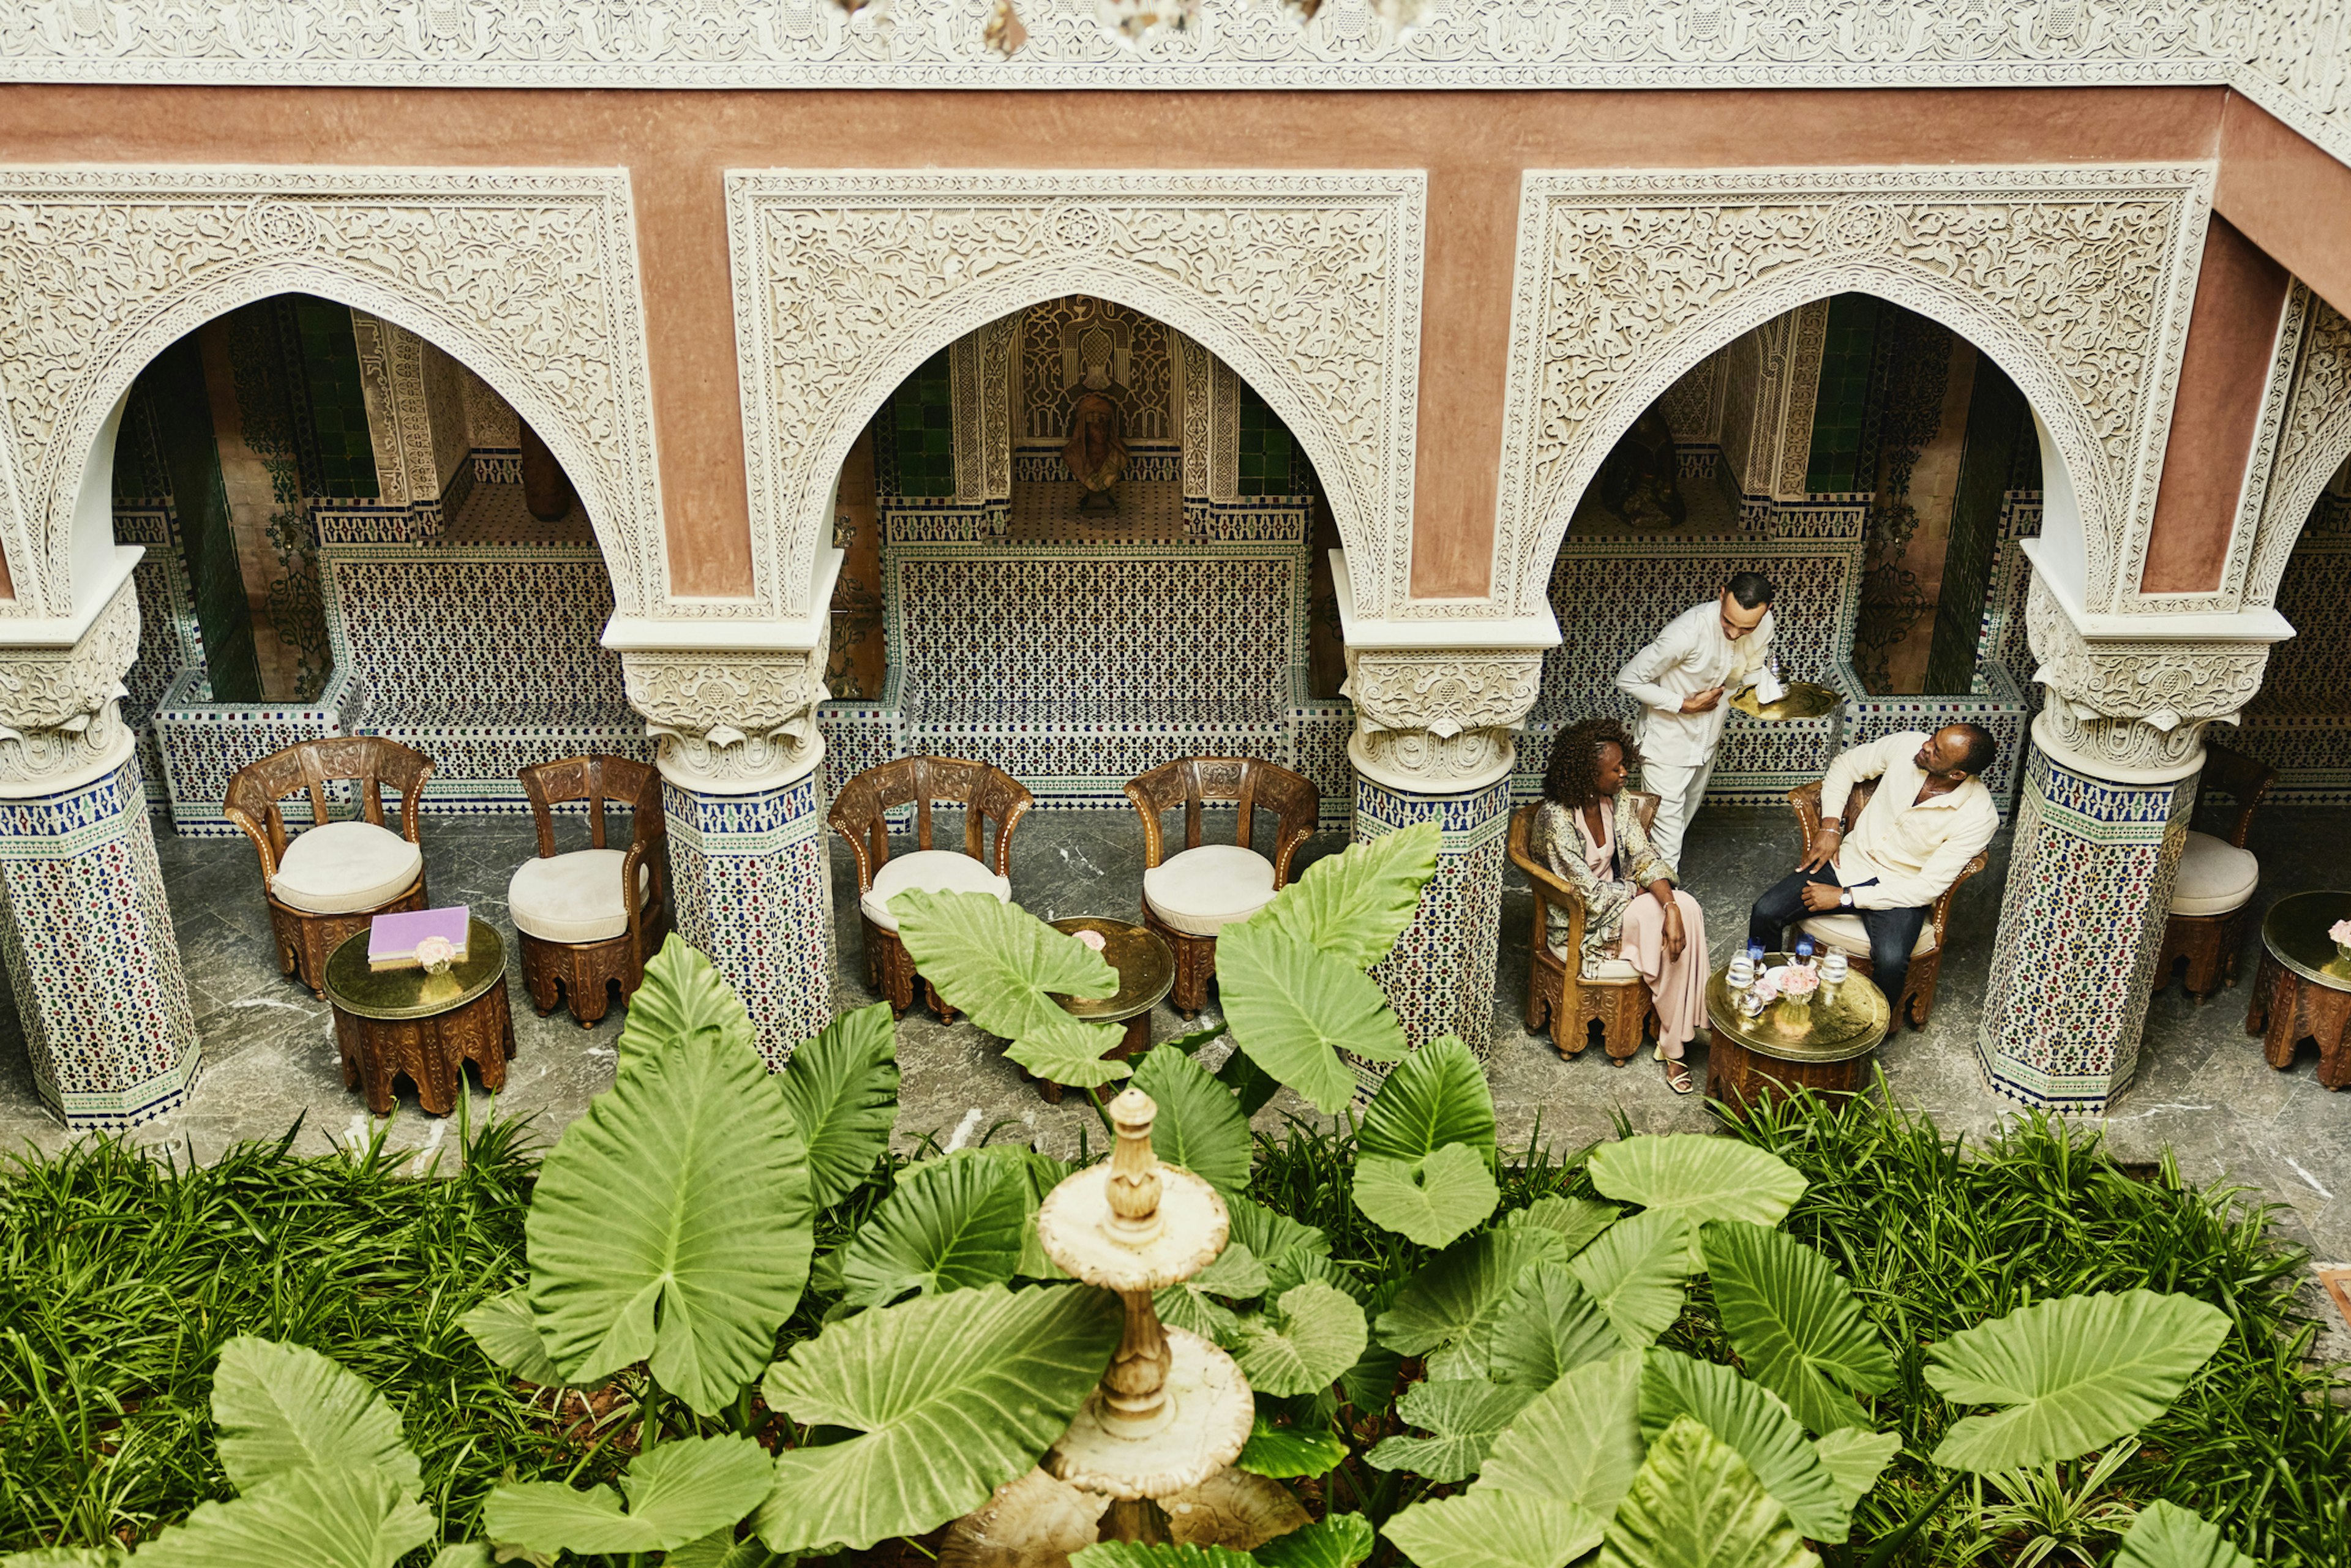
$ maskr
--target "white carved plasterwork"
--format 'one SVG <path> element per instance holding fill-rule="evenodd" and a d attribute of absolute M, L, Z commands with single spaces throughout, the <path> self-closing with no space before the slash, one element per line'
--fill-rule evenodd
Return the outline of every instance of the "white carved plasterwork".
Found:
<path fill-rule="evenodd" d="M 391 506 L 438 500 L 443 487 L 435 456 L 434 413 L 427 395 L 426 343 L 422 337 L 356 308 L 351 314 L 362 389 L 377 472 L 379 502 Z"/>
<path fill-rule="evenodd" d="M 74 504 L 99 428 L 140 371 L 164 347 L 207 319 L 274 293 L 298 291 L 329 297 L 432 340 L 480 373 L 543 436 L 578 490 L 596 528 L 622 612 L 640 612 L 662 603 L 664 572 L 632 203 L 625 172 L 250 170 L 155 172 L 22 168 L 0 173 L 0 397 L 6 402 L 0 440 L 21 517 L 7 520 L 39 544 L 21 553 L 10 540 L 17 598 L 0 613 L 62 616 L 73 602 L 68 568 Z"/>
<path fill-rule="evenodd" d="M 1825 298 L 1802 308 L 1795 313 L 1779 426 L 1780 460 L 1774 496 L 1782 500 L 1802 500 L 1806 495 L 1819 382 L 1824 355 L 1829 304 Z"/>
<path fill-rule="evenodd" d="M 2329 481 L 2351 455 L 2351 320 L 2296 282 L 2289 306 L 2282 351 L 2293 356 L 2294 368 L 2283 410 L 2266 403 L 2260 441 L 2275 448 L 2259 499 L 2259 519 L 2243 571 L 2243 604 L 2254 608 L 2272 607 L 2294 545 Z M 2240 564 L 2232 559 L 2229 581 L 2235 581 Z M 2241 543 L 2246 532 L 2241 518 L 2238 535 Z"/>
<path fill-rule="evenodd" d="M 1783 313 L 1842 291 L 1867 291 L 1942 321 L 1994 358 L 2051 429 L 2080 503 L 2091 609 L 2112 611 L 2119 567 L 2149 516 L 2210 200 L 2210 165 L 1584 174 L 1531 172 L 1524 179 L 1493 578 L 1504 614 L 1532 614 L 1543 601 L 1552 557 L 1576 503 L 1610 448 L 1650 402 L 1723 343 Z M 1411 616 L 1490 616 L 1489 601 L 1407 606 Z"/>
<path fill-rule="evenodd" d="M 990 500 L 1008 498 L 1011 490 L 1015 382 L 1020 364 L 1019 340 L 1022 318 L 1016 314 L 1001 318 L 980 329 L 982 436 L 985 495 Z"/>
<path fill-rule="evenodd" d="M 825 499 L 849 446 L 887 394 L 931 353 L 983 323 L 1042 300 L 1085 293 L 1145 312 L 1175 327 L 1247 378 L 1297 438 L 1325 486 L 1367 607 L 1402 594 L 1408 555 L 1426 177 L 1418 171 L 1228 173 L 962 172 L 813 174 L 735 171 L 726 180 L 753 536 L 755 596 L 763 614 L 807 614 L 816 549 L 830 538 Z"/>
<path fill-rule="evenodd" d="M 627 652 L 623 653 L 624 689 L 631 703 L 647 720 L 647 733 L 657 742 L 657 764 L 667 779 L 697 793 L 727 795 L 761 792 L 792 781 L 812 769 L 824 755 L 815 711 L 830 695 L 822 683 L 825 638 L 820 632 L 817 651 L 745 653 L 716 652 Z"/>
<path fill-rule="evenodd" d="M 0 649 L 0 798 L 16 799 L 54 793 L 84 784 L 120 765 L 132 749 L 136 737 L 120 720 L 119 701 L 128 694 L 122 679 L 138 654 L 140 622 L 135 585 L 128 576 L 76 644 L 51 648 L 17 647 Z"/>
<path fill-rule="evenodd" d="M 2201 762 L 2204 727 L 2214 722 L 2231 723 L 2258 691 L 2271 647 L 2266 642 L 2085 638 L 2037 573 L 2027 591 L 2027 639 L 2038 665 L 2032 678 L 2047 688 L 2047 702 L 2034 727 L 2035 738 L 2052 756 L 2099 778 L 2127 782 L 2182 777 Z"/>
<path fill-rule="evenodd" d="M 1540 690 L 1542 650 L 1386 650 L 1347 648 L 1345 654 L 1348 675 L 1342 693 L 1353 702 L 1356 722 L 1349 755 L 1364 776 L 1393 789 L 1424 794 L 1464 793 L 1489 787 L 1510 774 L 1515 756 L 1514 735 L 1523 725 Z"/>

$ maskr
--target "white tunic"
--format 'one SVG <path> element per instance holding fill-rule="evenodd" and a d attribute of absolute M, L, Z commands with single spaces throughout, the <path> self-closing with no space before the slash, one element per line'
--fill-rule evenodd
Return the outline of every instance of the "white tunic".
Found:
<path fill-rule="evenodd" d="M 1821 808 L 1823 817 L 1843 816 L 1852 789 L 1864 779 L 1878 778 L 1880 786 L 1843 837 L 1834 863 L 1838 881 L 1853 890 L 1855 905 L 1865 910 L 1928 906 L 1957 879 L 1961 869 L 1990 843 L 1999 829 L 1997 809 L 1985 784 L 1972 776 L 1958 788 L 1921 802 L 1917 799 L 1928 778 L 1914 758 L 1931 737 L 1923 731 L 1887 736 L 1846 751 L 1834 759 L 1823 780 Z"/>
<path fill-rule="evenodd" d="M 1735 643 L 1721 631 L 1719 599 L 1708 599 L 1677 616 L 1618 673 L 1615 685 L 1640 704 L 1644 711 L 1637 739 L 1647 760 L 1671 766 L 1703 766 L 1718 746 L 1727 717 L 1728 699 L 1703 713 L 1685 714 L 1679 708 L 1684 698 L 1720 685 L 1732 693 L 1750 684 L 1766 661 L 1775 622 L 1770 610 L 1754 630 Z"/>

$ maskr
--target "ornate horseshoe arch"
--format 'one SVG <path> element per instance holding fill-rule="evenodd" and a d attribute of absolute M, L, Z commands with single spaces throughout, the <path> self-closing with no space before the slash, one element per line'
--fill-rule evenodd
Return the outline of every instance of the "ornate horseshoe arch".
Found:
<path fill-rule="evenodd" d="M 0 396 L 7 404 L 0 433 L 15 507 L 6 535 L 18 597 L 0 615 L 61 616 L 71 612 L 74 507 L 100 429 L 139 373 L 170 341 L 227 310 L 278 292 L 303 291 L 334 298 L 401 324 L 460 359 L 518 410 L 566 469 L 591 518 L 623 614 L 660 600 L 665 577 L 630 191 L 625 172 L 551 172 L 253 171 L 164 174 L 14 169 L 0 178 Z"/>
<path fill-rule="evenodd" d="M 2273 608 L 2292 553 L 2326 484 L 2351 455 L 2351 320 L 2296 282 L 2287 315 L 2288 331 L 2300 323 L 2299 341 L 2281 344 L 2294 358 L 2289 392 L 2274 435 L 2275 454 L 2259 504 L 2259 517 L 2241 592 L 2245 608 Z"/>
<path fill-rule="evenodd" d="M 1786 310 L 1844 289 L 1873 293 L 1940 320 L 1989 353 L 2017 383 L 2047 430 L 2078 497 L 2085 582 L 2092 609 L 2112 608 L 2120 572 L 2142 554 L 2210 197 L 2208 165 L 2150 168 L 1608 174 L 1528 173 L 1523 190 L 1491 604 L 1426 606 L 1426 615 L 1538 614 L 1544 606 L 1550 567 L 1577 501 L 1637 414 L 1711 351 Z"/>
<path fill-rule="evenodd" d="M 1251 384 L 1291 430 L 1322 478 L 1362 595 L 1402 594 L 1409 556 L 1425 178 L 1417 170 L 1364 173 L 797 173 L 735 171 L 728 176 L 728 204 L 754 547 L 755 614 L 804 618 L 822 612 L 810 600 L 817 552 L 831 542 L 831 487 L 858 433 L 905 376 L 953 339 L 1000 316 L 1063 294 L 1088 293 L 1152 314 L 1207 346 Z"/>

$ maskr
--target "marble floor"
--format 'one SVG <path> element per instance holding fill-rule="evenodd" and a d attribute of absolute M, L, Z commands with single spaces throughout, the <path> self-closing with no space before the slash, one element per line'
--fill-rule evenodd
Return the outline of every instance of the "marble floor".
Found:
<path fill-rule="evenodd" d="M 160 825 L 157 837 L 207 1060 L 191 1103 L 131 1134 L 204 1160 L 235 1139 L 279 1136 L 299 1118 L 305 1147 L 371 1134 L 358 1093 L 342 1087 L 327 1007 L 276 971 L 252 849 L 242 840 L 183 840 Z M 2138 1077 L 2103 1121 L 2114 1150 L 2126 1161 L 2153 1161 L 2168 1145 L 2191 1180 L 2232 1179 L 2282 1207 L 2281 1222 L 2325 1260 L 2351 1260 L 2351 1097 L 2320 1088 L 2309 1048 L 2290 1071 L 2272 1071 L 2242 1029 L 2242 988 L 2197 1005 L 2172 988 L 2152 1001 Z M 1490 1072 L 1508 1145 L 1536 1138 L 1564 1151 L 1610 1134 L 1619 1116 L 1640 1131 L 1699 1130 L 1709 1124 L 1702 1097 L 1676 1098 L 1646 1057 L 1615 1069 L 1597 1049 L 1570 1061 L 1520 1026 L 1531 898 L 1514 873 L 1507 892 Z M 970 1025 L 943 1026 L 918 1008 L 901 1027 L 902 1137 L 955 1143 L 1034 1133 L 1050 1151 L 1074 1154 L 1081 1131 L 1098 1150 L 1101 1127 L 1077 1100 L 1047 1106 Z M 1896 1036 L 1880 1054 L 1894 1093 L 1932 1113 L 1949 1132 L 1983 1134 L 2017 1111 L 1985 1087 L 1971 1050 L 2006 864 L 2003 832 L 1988 872 L 1963 886 L 1953 913 L 1951 947 L 1930 1028 Z M 1140 877 L 1140 832 L 1125 811 L 1035 812 L 1016 833 L 1012 870 L 1017 896 L 1040 915 L 1132 914 Z M 622 1008 L 593 1030 L 536 1016 L 510 971 L 518 1047 L 497 1112 L 531 1117 L 549 1139 L 611 1081 Z M 1697 819 L 1687 847 L 1690 888 L 1705 908 L 1710 946 L 1720 954 L 1743 928 L 1746 902 L 1792 862 L 1794 825 L 1784 810 L 1715 809 Z M 503 896 L 512 868 L 534 852 L 528 819 L 433 821 L 423 836 L 434 902 L 465 902 L 510 935 Z M 2351 809 L 2271 807 L 2262 813 L 2252 845 L 2266 866 L 2262 902 L 2306 886 L 2351 883 Z M 0 1147 L 57 1148 L 68 1136 L 36 1100 L 14 1009 L 0 1008 Z M 866 1003 L 850 856 L 833 843 L 840 1006 Z M 382 1135 L 423 1158 L 442 1148 L 452 1129 L 405 1098 Z M 1260 1116 L 1269 1129 L 1306 1108 L 1283 1095 Z M 1343 835 L 1322 834 L 1304 852 L 1309 859 L 1343 847 Z M 1164 1007 L 1154 1029 L 1163 1038 L 1185 1027 Z"/>

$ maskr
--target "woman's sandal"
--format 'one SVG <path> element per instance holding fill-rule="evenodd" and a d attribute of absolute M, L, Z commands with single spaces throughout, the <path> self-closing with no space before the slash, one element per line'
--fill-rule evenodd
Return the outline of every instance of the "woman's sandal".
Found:
<path fill-rule="evenodd" d="M 1667 1059 L 1664 1062 L 1666 1076 L 1669 1085 L 1676 1093 L 1686 1095 L 1694 1092 L 1694 1080 L 1685 1061 L 1677 1059 Z"/>

